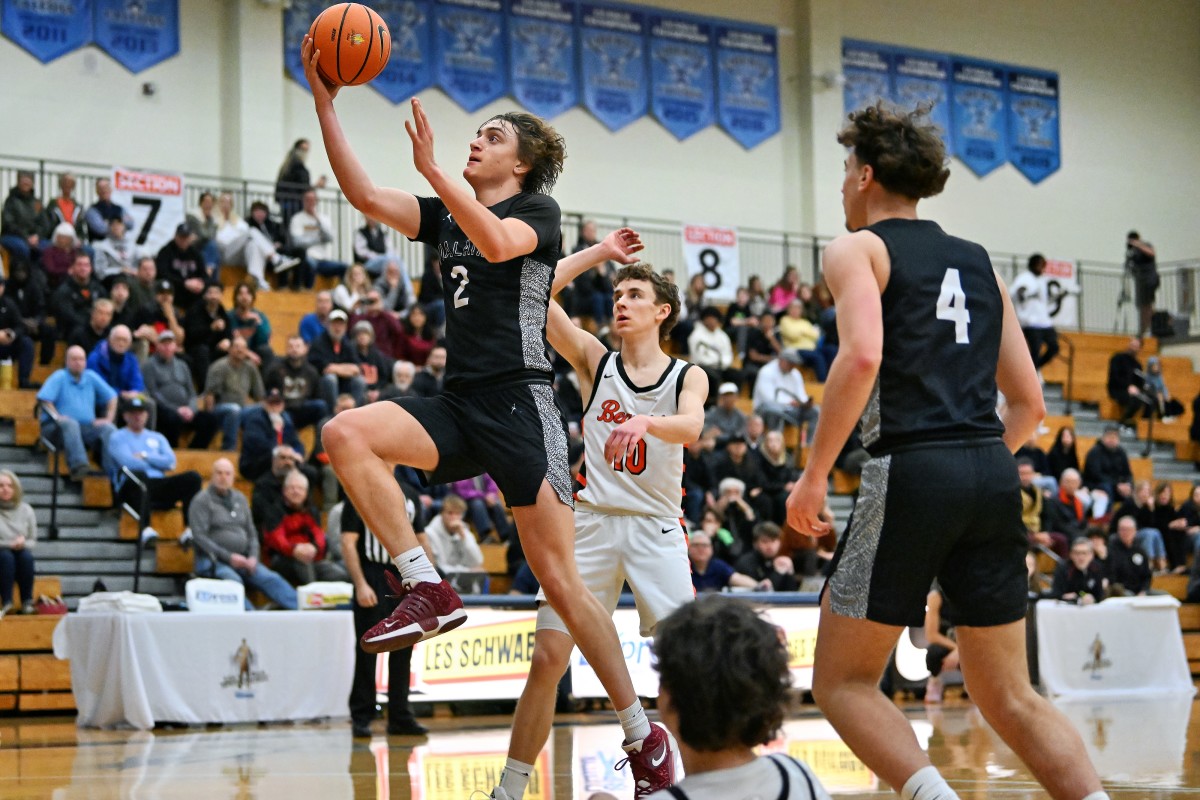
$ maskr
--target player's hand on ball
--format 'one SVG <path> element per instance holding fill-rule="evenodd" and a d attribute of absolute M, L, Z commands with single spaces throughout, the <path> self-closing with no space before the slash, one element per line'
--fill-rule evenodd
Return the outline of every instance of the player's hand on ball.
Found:
<path fill-rule="evenodd" d="M 640 236 L 634 229 L 623 227 L 612 232 L 605 237 L 602 244 L 609 254 L 607 260 L 613 260 L 623 264 L 633 264 L 639 260 L 635 254 L 643 250 L 644 246 L 640 240 Z"/>
<path fill-rule="evenodd" d="M 305 74 L 315 100 L 319 104 L 332 101 L 339 91 L 340 86 L 330 83 L 321 76 L 317 67 L 320 51 L 316 49 L 312 36 L 306 35 L 303 42 L 301 56 Z"/>
<path fill-rule="evenodd" d="M 831 526 L 825 518 L 824 509 L 826 504 L 827 480 L 823 475 L 819 480 L 814 473 L 806 471 L 793 488 L 786 502 L 788 524 L 800 533 L 815 537 L 823 536 L 830 531 Z"/>
<path fill-rule="evenodd" d="M 645 415 L 637 415 L 630 418 L 613 430 L 605 444 L 605 461 L 611 464 L 618 461 L 623 461 L 627 456 L 632 454 L 646 433 L 650 422 L 649 417 Z"/>
<path fill-rule="evenodd" d="M 413 116 L 413 121 L 405 121 L 405 128 L 412 141 L 414 166 L 421 175 L 427 177 L 430 171 L 436 167 L 434 156 L 434 137 L 431 126 L 419 100 L 414 97 L 411 101 Z"/>

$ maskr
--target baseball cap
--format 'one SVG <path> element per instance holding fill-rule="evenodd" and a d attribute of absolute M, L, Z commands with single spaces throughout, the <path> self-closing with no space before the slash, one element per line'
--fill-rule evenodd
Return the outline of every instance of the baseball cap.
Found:
<path fill-rule="evenodd" d="M 168 280 L 164 279 L 155 282 L 155 293 L 168 293 L 173 294 L 174 290 L 173 284 Z"/>
<path fill-rule="evenodd" d="M 179 237 L 191 235 L 191 231 L 189 227 L 186 223 L 180 223 L 177 227 L 175 231 L 175 236 Z"/>
<path fill-rule="evenodd" d="M 355 334 L 361 331 L 365 331 L 374 335 L 374 329 L 371 324 L 371 323 L 365 320 L 361 320 L 354 325 L 352 331 Z"/>
<path fill-rule="evenodd" d="M 729 393 L 738 394 L 738 388 L 736 384 L 732 382 L 724 382 L 719 387 L 718 394 L 727 394 Z"/>
<path fill-rule="evenodd" d="M 329 315 L 329 320 L 331 321 L 336 320 L 347 321 L 348 319 L 346 312 L 340 309 L 334 309 Z"/>
<path fill-rule="evenodd" d="M 148 410 L 145 402 L 141 396 L 135 396 L 125 401 L 125 411 L 140 410 Z"/>
<path fill-rule="evenodd" d="M 282 402 L 284 398 L 279 388 L 273 387 L 266 393 L 265 398 L 266 402 Z"/>
<path fill-rule="evenodd" d="M 158 335 L 157 339 L 159 342 L 168 341 L 175 341 L 176 339 L 175 334 L 169 329 L 163 329 Z"/>
<path fill-rule="evenodd" d="M 799 366 L 803 363 L 799 355 L 794 351 L 785 349 L 780 353 L 780 357 L 795 366 Z"/>

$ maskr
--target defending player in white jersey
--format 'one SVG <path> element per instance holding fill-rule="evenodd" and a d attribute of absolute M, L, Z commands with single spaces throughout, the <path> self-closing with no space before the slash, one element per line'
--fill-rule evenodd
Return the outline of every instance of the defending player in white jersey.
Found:
<path fill-rule="evenodd" d="M 575 559 L 586 586 L 611 613 L 615 609 L 623 583 L 628 580 L 636 599 L 643 635 L 651 635 L 658 621 L 694 597 L 681 518 L 683 445 L 700 436 L 708 381 L 703 371 L 663 353 L 660 343 L 679 317 L 678 290 L 644 263 L 623 267 L 614 278 L 614 328 L 621 340 L 620 352 L 609 352 L 597 338 L 573 324 L 559 305 L 552 303 L 546 329 L 549 343 L 577 370 L 582 396 L 589 398 L 584 414 L 585 464 L 577 494 Z M 573 642 L 559 616 L 539 595 L 536 643 L 529 677 L 517 707 L 505 770 L 491 795 L 496 800 L 522 800 L 534 760 L 548 739 L 553 719 L 556 688 L 569 663 Z M 654 724 L 651 736 L 625 746 L 635 780 L 635 797 L 645 797 L 656 787 L 673 782 L 673 759 L 663 727 Z M 578 260 L 563 260 L 555 273 L 554 293 L 589 266 Z"/>

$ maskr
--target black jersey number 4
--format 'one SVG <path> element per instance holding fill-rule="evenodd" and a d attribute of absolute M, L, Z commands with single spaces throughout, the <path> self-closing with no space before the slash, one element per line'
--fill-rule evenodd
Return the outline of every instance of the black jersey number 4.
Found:
<path fill-rule="evenodd" d="M 936 315 L 938 319 L 955 323 L 955 340 L 957 344 L 969 344 L 968 326 L 970 319 L 965 293 L 962 288 L 959 269 L 948 268 L 942 281 L 940 292 L 936 307 Z"/>

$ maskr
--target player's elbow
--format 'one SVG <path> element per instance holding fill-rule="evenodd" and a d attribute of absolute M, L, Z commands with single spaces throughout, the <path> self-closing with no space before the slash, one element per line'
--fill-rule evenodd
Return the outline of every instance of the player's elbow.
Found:
<path fill-rule="evenodd" d="M 878 372 L 882 358 L 882 351 L 880 347 L 870 346 L 857 346 L 849 348 L 843 348 L 838 352 L 837 361 L 845 364 L 847 369 L 856 375 L 872 375 Z"/>

